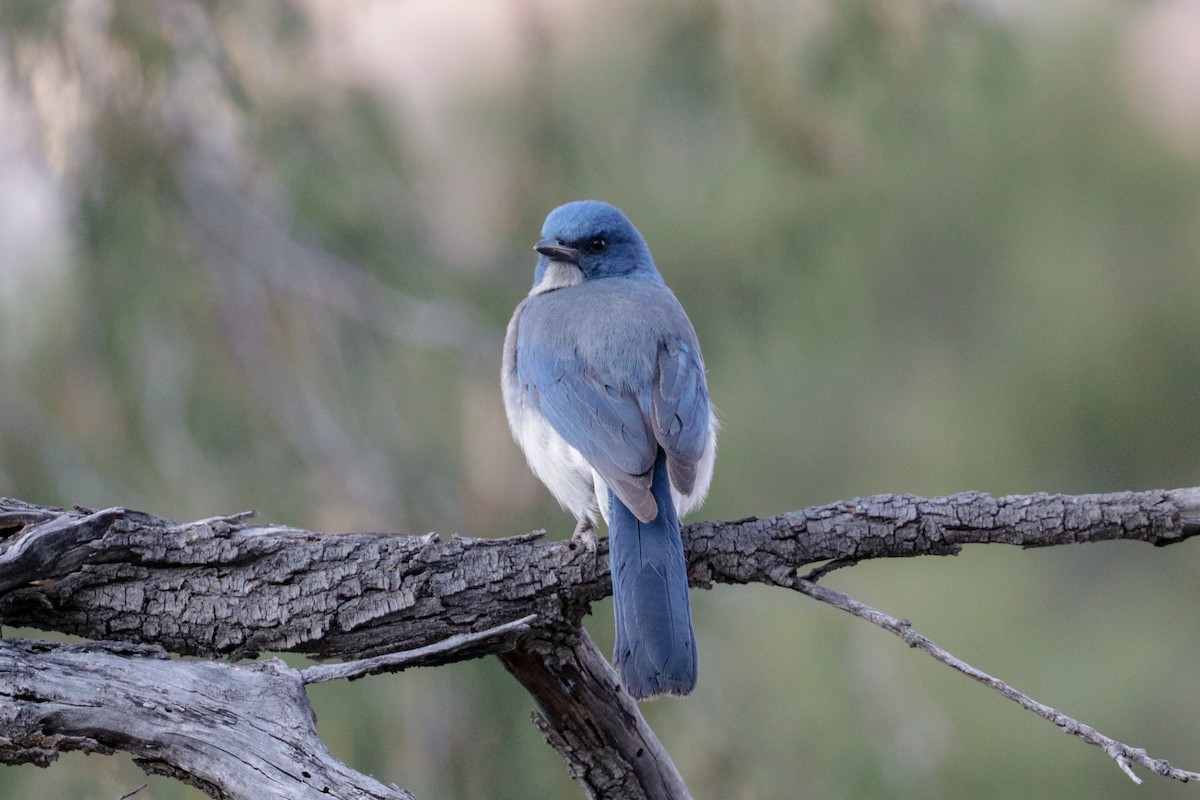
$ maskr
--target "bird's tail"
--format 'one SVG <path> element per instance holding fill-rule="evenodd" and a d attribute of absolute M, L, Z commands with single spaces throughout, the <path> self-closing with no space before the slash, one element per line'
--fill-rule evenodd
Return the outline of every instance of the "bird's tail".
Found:
<path fill-rule="evenodd" d="M 658 515 L 650 522 L 642 522 L 610 491 L 610 555 L 616 629 L 614 663 L 629 693 L 636 698 L 643 699 L 665 693 L 686 695 L 694 689 L 697 671 L 696 643 L 690 617 L 687 570 L 678 517 L 674 508 L 664 452 L 660 451 L 654 467 L 652 493 L 658 505 Z"/>

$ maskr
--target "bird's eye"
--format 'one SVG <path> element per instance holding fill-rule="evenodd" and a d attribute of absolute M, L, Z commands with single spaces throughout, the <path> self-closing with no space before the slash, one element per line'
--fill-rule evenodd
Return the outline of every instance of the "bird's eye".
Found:
<path fill-rule="evenodd" d="M 598 254 L 607 248 L 607 241 L 601 236 L 597 236 L 590 239 L 585 242 L 582 249 L 589 254 Z"/>

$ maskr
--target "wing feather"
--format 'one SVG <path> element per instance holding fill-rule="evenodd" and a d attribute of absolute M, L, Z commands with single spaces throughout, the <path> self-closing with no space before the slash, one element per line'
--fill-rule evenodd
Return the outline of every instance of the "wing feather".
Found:
<path fill-rule="evenodd" d="M 536 324 L 519 324 L 516 375 L 528 402 L 539 410 L 557 433 L 581 454 L 626 506 L 643 522 L 655 518 L 658 506 L 650 491 L 654 464 L 660 447 L 666 452 L 670 479 L 681 494 L 691 493 L 709 433 L 709 402 L 702 359 L 692 326 L 667 289 L 668 301 L 641 315 L 642 329 L 622 331 L 617 347 L 579 336 L 582 330 L 596 331 L 598 324 L 594 318 L 583 323 L 577 307 L 574 317 L 556 313 L 569 310 L 555 303 L 557 291 L 533 299 L 522 313 L 536 315 Z"/>

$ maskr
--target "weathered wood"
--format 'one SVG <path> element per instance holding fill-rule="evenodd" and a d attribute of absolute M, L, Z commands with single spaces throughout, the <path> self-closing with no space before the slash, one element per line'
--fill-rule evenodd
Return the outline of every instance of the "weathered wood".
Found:
<path fill-rule="evenodd" d="M 687 800 L 691 797 L 673 762 L 642 716 L 635 700 L 622 688 L 618 676 L 587 633 L 580 628 L 578 635 L 565 636 L 555 641 L 527 641 L 500 656 L 502 663 L 537 701 L 542 713 L 534 715 L 534 722 L 550 744 L 567 763 L 570 776 L 578 782 L 590 798 L 621 798 L 631 800 Z"/>
<path fill-rule="evenodd" d="M 438 663 L 496 652 L 543 709 L 537 723 L 590 797 L 686 798 L 688 792 L 665 751 L 578 623 L 592 602 L 610 593 L 606 540 L 593 552 L 572 542 L 546 542 L 537 534 L 497 540 L 373 533 L 328 535 L 278 526 L 249 526 L 244 514 L 183 524 L 119 508 L 100 511 L 54 509 L 0 499 L 0 613 L 6 623 L 73 633 L 93 639 L 155 644 L 180 654 L 245 656 L 263 650 L 292 650 L 319 656 L 367 658 L 402 650 L 429 648 L 418 655 L 311 673 L 313 681 L 403 664 Z M 0 650 L 0 761 L 45 763 L 62 750 L 129 750 L 150 770 L 171 774 L 202 787 L 216 798 L 303 797 L 314 787 L 338 797 L 407 797 L 334 762 L 314 734 L 300 675 L 275 662 L 249 667 L 161 660 L 136 645 L 76 646 L 7 643 Z M 997 498 L 975 493 L 933 499 L 885 495 L 816 507 L 767 519 L 689 525 L 683 531 L 692 585 L 759 582 L 780 585 L 806 565 L 884 557 L 954 554 L 967 543 L 1000 543 L 1028 547 L 1122 539 L 1169 545 L 1200 533 L 1200 488 L 1081 496 L 1037 495 Z M 287 754 L 249 741 L 228 747 L 233 728 L 252 738 L 259 714 L 280 727 Z M 268 775 L 280 786 L 299 781 L 275 796 L 263 788 Z M 168 704 L 162 687 L 183 692 Z M 533 614 L 529 640 L 519 635 Z"/>
<path fill-rule="evenodd" d="M 91 513 L 69 511 L 30 527 L 10 541 L 18 556 L 7 560 L 9 540 L 0 543 L 0 586 L 25 585 L 0 596 L 0 613 L 5 623 L 68 632 L 91 638 L 155 643 L 182 655 L 245 657 L 264 650 L 305 652 L 316 656 L 356 658 L 436 643 L 456 634 L 492 628 L 532 613 L 552 621 L 579 620 L 588 600 L 602 597 L 607 589 L 598 577 L 598 560 L 565 544 L 540 543 L 535 535 L 496 540 L 372 533 L 324 534 L 278 526 L 247 526 L 241 517 L 221 517 L 181 524 L 118 508 Z M 40 557 L 42 540 L 54 557 Z"/>
<path fill-rule="evenodd" d="M 170 660 L 162 649 L 114 643 L 74 645 L 11 641 L 0 642 L 0 761 L 47 764 L 65 750 L 105 753 L 127 751 L 149 772 L 170 775 L 195 786 L 215 798 L 279 798 L 283 800 L 328 800 L 332 797 L 360 800 L 412 800 L 412 795 L 351 770 L 332 756 L 317 735 L 314 717 L 303 690 L 300 673 L 275 659 L 243 667 L 215 662 Z"/>
<path fill-rule="evenodd" d="M 606 539 L 594 553 L 569 541 L 546 542 L 532 535 L 495 540 L 378 533 L 323 534 L 279 526 L 248 526 L 243 517 L 220 517 L 184 524 L 118 508 L 93 513 L 42 509 L 43 520 L 0 542 L 0 606 L 4 623 L 77 634 L 89 638 L 155 643 L 180 654 L 241 656 L 269 650 L 353 658 L 427 645 L 466 632 L 484 630 L 535 613 L 544 627 L 577 623 L 592 602 L 610 594 Z M 884 495 L 819 506 L 770 518 L 687 525 L 683 532 L 693 584 L 771 582 L 772 573 L 828 560 L 954 554 L 968 543 L 999 543 L 1030 547 L 1124 538 L 1163 545 L 1185 540 L 1200 531 L 1188 515 L 1200 507 L 1200 489 L 1069 496 L 1043 494 L 997 498 L 975 492 L 930 500 L 906 495 Z M 0 533 L 5 513 L 28 515 L 40 507 L 0 499 Z"/>
<path fill-rule="evenodd" d="M 908 495 L 880 495 L 812 507 L 763 520 L 751 518 L 734 522 L 702 522 L 687 526 L 684 537 L 690 560 L 692 585 L 715 583 L 771 583 L 771 574 L 781 568 L 796 569 L 818 562 L 836 559 L 859 561 L 875 558 L 957 554 L 966 544 L 1004 544 L 1028 548 L 1118 540 L 1143 541 L 1160 547 L 1181 542 L 1200 533 L 1194 514 L 1200 507 L 1200 488 L 1080 495 L 1037 494 L 995 497 L 975 491 L 939 498 L 924 498 Z"/>
<path fill-rule="evenodd" d="M 336 680 L 353 680 L 370 675 L 400 671 L 416 667 L 438 666 L 491 653 L 502 653 L 514 646 L 536 620 L 536 615 L 529 616 L 477 633 L 459 634 L 439 643 L 409 650 L 332 664 L 321 664 L 308 667 L 300 671 L 301 682 L 306 685 Z"/>

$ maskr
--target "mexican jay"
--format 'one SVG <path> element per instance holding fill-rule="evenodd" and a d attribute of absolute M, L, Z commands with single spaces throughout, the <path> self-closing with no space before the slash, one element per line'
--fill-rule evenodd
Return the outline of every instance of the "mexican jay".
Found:
<path fill-rule="evenodd" d="M 695 686 L 697 662 L 688 598 L 687 568 L 678 518 L 700 505 L 709 489 L 715 459 L 717 420 L 710 406 L 701 351 L 691 322 L 656 268 L 644 238 L 619 209 L 600 201 L 577 201 L 553 210 L 543 225 L 533 288 L 517 307 L 506 332 L 501 384 L 509 424 L 534 473 L 578 520 L 577 534 L 590 534 L 600 512 L 609 528 L 616 636 L 614 663 L 629 693 L 637 698 L 689 693 Z"/>

